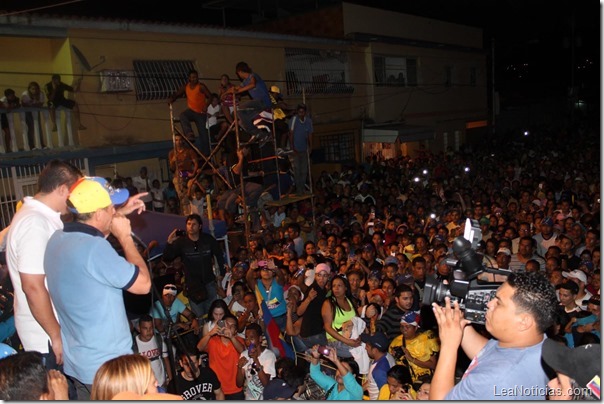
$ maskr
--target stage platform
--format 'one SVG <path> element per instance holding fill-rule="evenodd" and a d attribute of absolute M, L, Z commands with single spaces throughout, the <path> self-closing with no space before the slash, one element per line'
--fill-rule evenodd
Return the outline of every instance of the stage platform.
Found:
<path fill-rule="evenodd" d="M 313 196 L 312 194 L 298 195 L 292 194 L 290 194 L 278 200 L 274 201 L 270 201 L 265 203 L 266 206 L 273 206 L 277 207 L 286 205 L 304 200 L 312 198 Z"/>

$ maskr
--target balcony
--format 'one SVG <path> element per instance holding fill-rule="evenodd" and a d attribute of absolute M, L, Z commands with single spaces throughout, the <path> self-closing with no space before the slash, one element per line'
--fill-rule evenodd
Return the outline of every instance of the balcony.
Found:
<path fill-rule="evenodd" d="M 13 153 L 20 151 L 27 151 L 39 149 L 52 149 L 56 147 L 75 146 L 73 133 L 72 110 L 64 107 L 59 107 L 55 109 L 55 116 L 57 124 L 57 128 L 56 135 L 52 129 L 53 124 L 50 118 L 50 110 L 47 108 L 21 107 L 16 109 L 9 109 L 0 108 L 0 114 L 5 115 L 8 122 L 8 128 L 3 129 L 4 133 L 0 137 L 0 154 Z M 34 129 L 30 131 L 30 126 Z"/>

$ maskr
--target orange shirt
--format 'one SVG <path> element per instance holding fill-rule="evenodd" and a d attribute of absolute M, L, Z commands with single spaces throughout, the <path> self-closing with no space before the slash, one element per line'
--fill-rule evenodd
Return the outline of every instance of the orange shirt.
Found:
<path fill-rule="evenodd" d="M 216 374 L 221 384 L 222 391 L 228 395 L 240 392 L 244 389 L 236 385 L 237 368 L 240 355 L 231 342 L 225 345 L 220 336 L 212 336 L 209 341 L 205 349 L 209 357 L 209 366 Z M 237 336 L 239 342 L 244 346 L 244 340 Z"/>
<path fill-rule="evenodd" d="M 198 113 L 206 113 L 207 106 L 207 102 L 205 94 L 201 90 L 201 84 L 196 83 L 192 89 L 189 83 L 186 86 L 186 92 L 187 104 L 190 109 Z"/>

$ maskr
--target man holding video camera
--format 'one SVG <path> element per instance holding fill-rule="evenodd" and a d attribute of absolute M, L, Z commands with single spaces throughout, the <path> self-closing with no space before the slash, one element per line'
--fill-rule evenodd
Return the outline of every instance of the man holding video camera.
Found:
<path fill-rule="evenodd" d="M 512 273 L 497 290 L 495 296 L 488 302 L 486 314 L 486 330 L 494 337 L 488 340 L 469 325 L 470 321 L 465 319 L 456 300 L 452 306 L 449 296 L 445 298 L 445 306 L 441 307 L 435 303 L 431 303 L 438 324 L 441 343 L 440 355 L 431 384 L 430 400 L 490 400 L 501 399 L 544 400 L 546 397 L 548 378 L 541 364 L 541 352 L 545 330 L 554 323 L 557 301 L 554 289 L 543 275 L 536 273 Z M 461 381 L 455 385 L 455 370 L 458 348 L 460 344 L 468 358 L 473 358 Z"/>

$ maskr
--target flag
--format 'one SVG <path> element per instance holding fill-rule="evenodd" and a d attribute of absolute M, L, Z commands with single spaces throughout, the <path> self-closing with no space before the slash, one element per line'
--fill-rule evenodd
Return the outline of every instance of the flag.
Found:
<path fill-rule="evenodd" d="M 273 347 L 278 350 L 281 358 L 287 357 L 292 359 L 296 359 L 294 353 L 291 347 L 286 342 L 277 324 L 273 318 L 264 299 L 261 298 L 260 300 L 264 324 L 265 324 L 265 333 L 269 348 L 274 351 Z"/>

